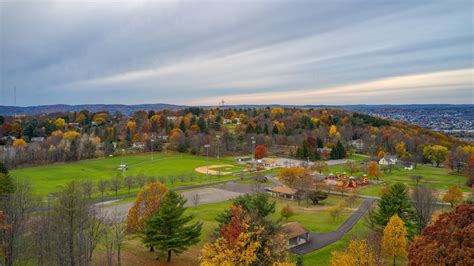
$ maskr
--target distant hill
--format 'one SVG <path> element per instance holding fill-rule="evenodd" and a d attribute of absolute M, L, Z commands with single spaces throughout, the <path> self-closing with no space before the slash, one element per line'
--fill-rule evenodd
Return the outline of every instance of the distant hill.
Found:
<path fill-rule="evenodd" d="M 102 111 L 107 111 L 110 113 L 120 112 L 124 114 L 129 114 L 141 110 L 159 110 L 168 109 L 172 110 L 183 109 L 190 106 L 182 105 L 167 104 L 161 103 L 157 103 L 155 104 L 142 104 L 134 105 L 112 104 L 98 104 L 68 105 L 62 104 L 52 105 L 30 106 L 25 107 L 5 106 L 0 105 L 0 115 L 6 115 L 23 114 L 30 115 L 47 114 L 59 112 L 71 112 L 84 110 L 88 110 L 93 112 Z M 261 105 L 228 105 L 223 108 L 251 108 L 274 107 L 299 108 L 334 108 L 352 111 L 367 112 L 371 112 L 383 109 L 439 109 L 444 109 L 448 108 L 457 109 L 469 108 L 471 111 L 474 105 L 462 105 L 440 104 L 421 104 L 399 105 L 285 105 L 273 104 L 267 105 L 263 104 Z M 200 106 L 206 108 L 212 106 Z"/>
<path fill-rule="evenodd" d="M 65 105 L 61 104 L 55 105 L 28 106 L 26 107 L 0 106 L 0 115 L 8 115 L 21 114 L 30 115 L 47 114 L 61 112 L 78 112 L 82 110 L 88 110 L 92 112 L 104 111 L 108 111 L 110 113 L 120 112 L 124 114 L 129 114 L 139 110 L 157 110 L 168 109 L 172 110 L 181 109 L 185 108 L 187 106 L 183 106 L 168 104 L 159 103 L 155 104 L 126 105 L 116 104 L 97 104 L 75 105 Z"/>

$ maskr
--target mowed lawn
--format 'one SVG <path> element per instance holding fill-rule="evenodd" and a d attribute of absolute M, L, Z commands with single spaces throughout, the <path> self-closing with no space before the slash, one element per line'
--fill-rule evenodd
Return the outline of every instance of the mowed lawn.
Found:
<path fill-rule="evenodd" d="M 326 208 L 340 203 L 343 198 L 332 195 L 327 199 L 315 206 L 309 204 L 309 208 L 305 208 L 306 205 L 302 202 L 300 207 L 296 201 L 275 200 L 277 204 L 275 213 L 271 215 L 271 219 L 276 220 L 281 219 L 280 210 L 287 204 L 293 208 L 295 215 L 290 217 L 288 221 L 295 221 L 300 223 L 308 229 L 313 231 L 324 232 L 335 230 L 345 221 L 360 204 L 362 200 L 358 199 L 345 209 L 340 217 L 335 220 L 332 219 L 326 211 Z M 198 265 L 198 256 L 201 249 L 204 244 L 212 239 L 213 233 L 219 225 L 215 219 L 218 214 L 229 208 L 232 204 L 232 200 L 222 202 L 203 205 L 187 208 L 186 213 L 195 215 L 195 221 L 201 221 L 203 224 L 200 242 L 179 256 L 174 258 L 176 264 L 172 263 L 172 265 Z M 157 262 L 154 259 L 155 253 L 144 252 L 146 249 L 138 239 L 129 240 L 125 243 L 124 258 L 130 258 L 130 263 L 138 259 L 133 254 L 141 254 L 140 261 L 146 265 Z M 318 262 L 321 255 L 310 253 L 307 259 L 305 255 L 305 262 L 311 263 Z M 319 264 L 307 264 L 310 265 L 321 265 Z M 286 219 L 280 222 L 285 223 Z M 342 246 L 340 242 L 338 246 Z M 323 262 L 325 259 L 323 254 Z M 127 261 L 123 264 L 127 265 Z"/>
<path fill-rule="evenodd" d="M 243 170 L 243 166 L 235 164 L 231 158 L 224 158 L 219 160 L 210 157 L 207 162 L 206 157 L 177 153 L 154 153 L 152 161 L 152 154 L 145 154 L 122 156 L 87 160 L 76 162 L 50 165 L 11 170 L 13 176 L 28 180 L 32 186 L 36 195 L 44 196 L 51 192 L 59 191 L 64 185 L 73 180 L 80 181 L 90 180 L 94 182 L 95 187 L 98 180 L 104 179 L 109 180 L 116 177 L 122 177 L 122 171 L 117 168 L 123 162 L 127 164 L 129 168 L 125 173 L 126 176 L 136 176 L 142 174 L 148 177 L 151 176 L 158 178 L 165 177 L 167 182 L 164 182 L 170 187 L 185 186 L 233 178 L 238 178 L 231 175 L 219 177 L 197 173 L 194 169 L 200 166 L 220 164 L 233 164 L 232 171 Z M 169 180 L 170 176 L 185 176 L 185 180 L 176 179 L 174 183 Z M 119 195 L 128 193 L 126 189 L 121 188 Z M 138 187 L 134 186 L 133 192 L 138 191 Z"/>
<path fill-rule="evenodd" d="M 471 190 L 465 185 L 466 177 L 452 173 L 450 169 L 425 165 L 418 165 L 414 170 L 406 170 L 402 167 L 398 168 L 384 174 L 384 175 L 379 178 L 387 184 L 392 184 L 398 182 L 404 183 L 410 187 L 414 185 L 411 176 L 417 175 L 423 177 L 420 182 L 424 183 L 434 189 L 441 191 L 446 191 L 450 186 L 457 185 L 465 192 L 469 192 Z M 362 194 L 375 196 L 379 196 L 380 190 L 384 186 L 381 184 L 361 188 L 359 191 Z M 326 173 L 333 172 L 331 173 L 345 172 L 344 165 L 335 165 L 330 167 Z M 359 172 L 352 175 L 359 176 L 366 173 Z"/>

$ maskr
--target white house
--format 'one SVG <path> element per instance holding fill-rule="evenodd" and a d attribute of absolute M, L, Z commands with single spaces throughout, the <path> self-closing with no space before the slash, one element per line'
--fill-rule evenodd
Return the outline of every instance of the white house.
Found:
<path fill-rule="evenodd" d="M 350 146 L 355 148 L 359 150 L 363 149 L 364 147 L 364 143 L 361 139 L 357 139 L 352 141 L 349 143 Z"/>
<path fill-rule="evenodd" d="M 398 163 L 398 159 L 396 155 L 387 155 L 385 156 L 379 160 L 379 164 L 382 165 L 394 165 Z"/>
<path fill-rule="evenodd" d="M 45 138 L 43 137 L 33 137 L 29 140 L 32 142 L 43 142 Z"/>

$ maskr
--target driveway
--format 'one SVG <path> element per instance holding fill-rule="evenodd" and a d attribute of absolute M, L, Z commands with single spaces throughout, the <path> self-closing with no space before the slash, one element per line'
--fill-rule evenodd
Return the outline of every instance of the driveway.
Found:
<path fill-rule="evenodd" d="M 352 229 L 352 228 L 364 214 L 371 206 L 376 199 L 366 199 L 352 215 L 335 231 L 324 233 L 310 232 L 310 242 L 303 245 L 298 246 L 291 249 L 292 252 L 301 255 L 309 253 L 316 250 L 320 249 L 333 243 L 340 239 L 348 232 Z"/>

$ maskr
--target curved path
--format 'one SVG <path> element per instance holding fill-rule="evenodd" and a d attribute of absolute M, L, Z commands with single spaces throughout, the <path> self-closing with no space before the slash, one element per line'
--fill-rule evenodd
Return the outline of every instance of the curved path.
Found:
<path fill-rule="evenodd" d="M 322 248 L 335 242 L 340 239 L 348 232 L 352 229 L 352 228 L 364 214 L 371 206 L 376 199 L 371 198 L 365 200 L 353 214 L 335 231 L 324 233 L 310 232 L 310 242 L 290 249 L 294 253 L 301 255 L 306 254 L 311 252 Z"/>

